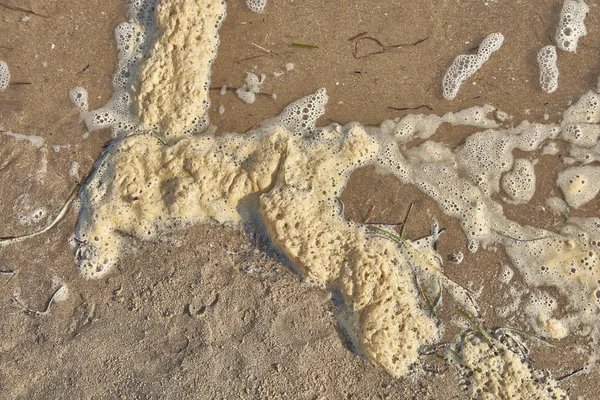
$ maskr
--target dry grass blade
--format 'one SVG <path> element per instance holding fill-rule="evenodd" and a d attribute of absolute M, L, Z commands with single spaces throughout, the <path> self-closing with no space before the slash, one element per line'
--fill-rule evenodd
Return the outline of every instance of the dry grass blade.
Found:
<path fill-rule="evenodd" d="M 62 285 L 57 288 L 48 301 L 44 310 L 42 311 L 31 309 L 24 305 L 18 298 L 17 294 L 13 294 L 12 299 L 13 303 L 23 309 L 27 314 L 34 315 L 44 315 L 48 314 L 57 294 L 65 287 Z"/>
<path fill-rule="evenodd" d="M 413 207 L 413 203 L 410 203 L 410 204 L 404 219 L 399 233 L 400 238 L 403 238 L 404 229 L 405 229 L 409 216 L 410 213 Z"/>
<path fill-rule="evenodd" d="M 427 295 L 426 292 L 423 287 L 422 284 L 418 284 L 419 291 L 426 301 L 433 317 L 437 319 L 437 315 L 435 311 L 435 307 Z"/>
<path fill-rule="evenodd" d="M 404 244 L 408 244 L 407 241 L 400 236 L 387 230 L 380 228 L 376 226 L 368 226 L 368 228 L 376 231 L 381 233 L 386 236 L 387 236 L 400 243 Z"/>
<path fill-rule="evenodd" d="M 78 183 L 74 188 L 71 193 L 69 197 L 62 207 L 59 212 L 49 225 L 43 228 L 28 234 L 18 236 L 4 237 L 0 237 L 0 245 L 3 245 L 15 243 L 40 235 L 48 231 L 58 224 L 66 214 L 69 208 L 76 196 L 81 185 Z"/>
<path fill-rule="evenodd" d="M 553 343 L 552 343 L 547 339 L 533 333 L 528 332 L 517 328 L 508 327 L 505 327 L 497 329 L 496 330 L 495 332 L 504 333 L 504 331 L 513 331 L 521 334 L 535 339 L 541 342 L 542 342 L 550 347 L 555 347 Z"/>
<path fill-rule="evenodd" d="M 468 312 L 459 307 L 457 307 L 458 312 L 466 319 L 474 330 L 481 335 L 487 340 L 490 345 L 493 345 L 493 338 L 488 331 L 481 327 Z"/>

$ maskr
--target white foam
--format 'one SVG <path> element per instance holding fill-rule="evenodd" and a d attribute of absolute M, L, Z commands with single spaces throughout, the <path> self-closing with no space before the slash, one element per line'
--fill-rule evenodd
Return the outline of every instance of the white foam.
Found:
<path fill-rule="evenodd" d="M 478 49 L 477 55 L 459 55 L 453 62 L 443 78 L 443 97 L 449 100 L 454 99 L 458 93 L 462 83 L 478 70 L 479 70 L 488 59 L 492 53 L 500 49 L 504 40 L 504 36 L 500 33 L 492 33 L 483 39 Z"/>
<path fill-rule="evenodd" d="M 1 60 L 0 61 L 0 91 L 8 88 L 10 79 L 10 74 L 7 63 L 5 61 Z"/>
<path fill-rule="evenodd" d="M 571 207 L 576 208 L 580 207 L 595 198 L 600 190 L 600 167 L 594 166 L 583 166 L 570 168 L 558 174 L 557 183 L 563 193 L 565 200 Z"/>
<path fill-rule="evenodd" d="M 70 90 L 69 94 L 69 98 L 74 105 L 79 108 L 81 112 L 88 112 L 88 95 L 87 90 L 81 87 L 75 87 Z"/>
<path fill-rule="evenodd" d="M 258 13 L 263 12 L 265 7 L 266 7 L 267 1 L 268 0 L 246 0 L 246 3 L 245 1 L 246 6 L 250 11 Z"/>
<path fill-rule="evenodd" d="M 560 16 L 559 25 L 555 37 L 557 45 L 561 50 L 572 52 L 576 52 L 578 41 L 581 37 L 586 35 L 587 31 L 584 22 L 585 17 L 589 10 L 589 8 L 583 0 L 565 0 Z"/>
<path fill-rule="evenodd" d="M 548 93 L 555 92 L 558 86 L 559 71 L 557 65 L 557 57 L 556 46 L 549 45 L 542 48 L 537 55 L 537 60 L 540 70 L 540 76 L 539 80 L 542 90 Z"/>
<path fill-rule="evenodd" d="M 513 170 L 503 175 L 501 183 L 503 191 L 507 194 L 511 203 L 518 204 L 527 203 L 533 196 L 535 192 L 536 179 L 534 167 L 533 163 L 529 160 L 525 159 L 518 159 L 514 161 Z"/>
<path fill-rule="evenodd" d="M 254 103 L 257 94 L 261 92 L 260 87 L 264 82 L 264 74 L 260 77 L 253 73 L 247 73 L 243 85 L 236 90 L 237 96 L 243 101 L 248 104 Z"/>
<path fill-rule="evenodd" d="M 503 264 L 500 269 L 499 273 L 498 274 L 498 279 L 501 283 L 508 284 L 512 279 L 514 275 L 514 272 L 510 266 Z"/>

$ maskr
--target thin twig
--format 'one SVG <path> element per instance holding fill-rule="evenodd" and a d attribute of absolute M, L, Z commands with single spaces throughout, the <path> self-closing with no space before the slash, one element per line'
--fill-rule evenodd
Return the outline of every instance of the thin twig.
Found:
<path fill-rule="evenodd" d="M 43 311 L 35 310 L 29 308 L 22 303 L 19 299 L 17 293 L 13 294 L 12 301 L 18 306 L 24 310 L 27 314 L 36 315 L 45 315 L 49 313 L 52 304 L 59 291 L 60 291 L 65 287 L 62 285 L 57 288 L 48 301 L 44 310 Z"/>
<path fill-rule="evenodd" d="M 0 7 L 4 8 L 8 10 L 20 12 L 24 12 L 24 13 L 33 15 L 45 18 L 49 18 L 49 16 L 44 15 L 28 9 L 17 6 L 7 5 L 1 2 L 0 3 Z"/>
<path fill-rule="evenodd" d="M 566 379 L 571 377 L 584 371 L 584 369 L 585 368 L 581 367 L 563 376 L 556 379 L 557 382 L 559 382 Z"/>
<path fill-rule="evenodd" d="M 397 111 L 418 110 L 422 108 L 425 108 L 431 111 L 433 111 L 433 109 L 429 106 L 424 104 L 416 107 L 402 107 L 400 108 L 396 107 L 388 106 L 388 109 L 396 111 Z"/>
<path fill-rule="evenodd" d="M 374 211 L 375 207 L 375 205 L 371 205 L 371 206 L 365 217 L 363 222 L 366 224 L 370 223 L 373 211 Z"/>
<path fill-rule="evenodd" d="M 361 35 L 359 35 L 354 39 L 353 54 L 354 58 L 359 59 L 367 57 L 373 55 L 377 54 L 381 54 L 387 51 L 400 48 L 402 47 L 415 46 L 429 39 L 429 37 L 424 38 L 412 43 L 401 44 L 393 45 L 384 45 L 381 41 L 374 37 Z M 380 50 L 368 53 L 361 55 L 358 54 L 358 43 L 364 40 L 373 42 L 380 47 Z"/>

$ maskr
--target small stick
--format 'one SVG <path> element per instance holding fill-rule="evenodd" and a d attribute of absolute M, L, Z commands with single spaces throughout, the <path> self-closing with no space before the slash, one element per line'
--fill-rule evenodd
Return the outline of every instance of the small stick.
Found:
<path fill-rule="evenodd" d="M 389 106 L 388 105 L 388 109 L 396 111 L 397 111 L 418 110 L 422 108 L 425 108 L 431 111 L 433 111 L 433 109 L 429 106 L 424 104 L 416 107 L 402 107 L 400 108 Z"/>
<path fill-rule="evenodd" d="M 563 376 L 556 379 L 557 382 L 559 382 L 566 379 L 571 377 L 584 371 L 584 369 L 585 368 L 581 367 Z"/>
<path fill-rule="evenodd" d="M 12 297 L 12 301 L 18 306 L 24 310 L 27 314 L 36 315 L 45 315 L 49 313 L 52 304 L 59 291 L 63 289 L 63 284 L 57 288 L 48 301 L 44 310 L 43 311 L 35 310 L 31 309 L 26 306 L 18 299 L 18 295 L 15 293 Z"/>

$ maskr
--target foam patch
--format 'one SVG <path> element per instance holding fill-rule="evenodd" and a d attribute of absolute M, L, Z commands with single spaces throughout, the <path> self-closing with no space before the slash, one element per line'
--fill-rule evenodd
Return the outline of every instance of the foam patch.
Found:
<path fill-rule="evenodd" d="M 245 1 L 246 6 L 250 11 L 258 13 L 263 12 L 265 7 L 266 7 L 267 1 L 268 0 L 246 0 L 246 3 Z"/>
<path fill-rule="evenodd" d="M 558 48 L 564 51 L 576 52 L 578 41 L 581 37 L 586 35 L 587 31 L 584 22 L 585 17 L 589 11 L 589 8 L 583 0 L 565 0 L 560 16 L 559 25 L 555 37 Z"/>
<path fill-rule="evenodd" d="M 200 131 L 207 126 L 206 112 L 210 105 L 208 95 L 210 83 L 210 69 L 215 58 L 219 41 L 218 31 L 226 14 L 226 6 L 224 0 L 164 0 L 157 4 L 155 14 L 157 29 L 155 34 L 159 35 L 149 51 L 147 58 L 139 68 L 136 79 L 136 97 L 137 109 L 142 129 L 153 131 L 170 138 L 183 136 Z M 180 17 L 175 19 L 171 16 L 176 14 Z"/>
<path fill-rule="evenodd" d="M 557 382 L 542 371 L 535 370 L 519 353 L 519 343 L 509 336 L 502 337 L 502 341 L 473 334 L 463 339 L 456 349 L 452 359 L 464 370 L 465 382 L 465 388 L 472 399 L 528 399 L 551 400 L 564 400 L 568 399 L 567 393 L 558 387 Z"/>
<path fill-rule="evenodd" d="M 0 60 L 0 90 L 4 90 L 8 88 L 10 79 L 10 73 L 8 67 L 8 66 L 5 61 Z"/>
<path fill-rule="evenodd" d="M 534 166 L 532 162 L 526 159 L 518 159 L 514 161 L 513 170 L 503 175 L 501 183 L 503 191 L 509 196 L 509 202 L 517 204 L 522 203 L 526 203 L 534 196 L 536 181 Z"/>
<path fill-rule="evenodd" d="M 256 94 L 260 93 L 260 85 L 264 84 L 265 77 L 264 75 L 258 76 L 252 73 L 247 73 L 243 85 L 236 90 L 236 95 L 243 101 L 248 104 L 254 103 L 256 96 Z"/>
<path fill-rule="evenodd" d="M 476 55 L 459 55 L 453 62 L 443 78 L 443 98 L 450 100 L 455 98 L 463 82 L 480 69 L 489 58 L 492 53 L 500 49 L 504 40 L 504 36 L 500 33 L 493 33 L 484 38 L 479 47 Z"/>
<path fill-rule="evenodd" d="M 540 79 L 539 77 L 540 86 L 544 92 L 549 93 L 555 92 L 558 86 L 559 71 L 557 65 L 557 57 L 556 46 L 549 45 L 542 48 L 537 55 L 537 60 L 540 70 Z"/>
<path fill-rule="evenodd" d="M 568 169 L 558 174 L 557 183 L 563 193 L 566 201 L 571 207 L 576 208 L 581 207 L 596 197 L 600 189 L 599 181 L 600 183 L 600 167 L 594 166 L 585 166 L 581 167 L 576 167 Z"/>

